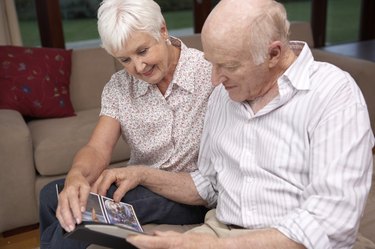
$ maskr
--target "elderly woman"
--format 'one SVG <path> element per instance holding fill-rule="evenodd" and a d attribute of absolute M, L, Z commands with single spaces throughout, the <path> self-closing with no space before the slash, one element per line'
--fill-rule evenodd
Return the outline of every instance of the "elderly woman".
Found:
<path fill-rule="evenodd" d="M 208 99 L 213 89 L 210 82 L 211 66 L 203 57 L 203 52 L 188 48 L 179 40 L 169 36 L 167 28 L 159 6 L 153 0 L 104 0 L 98 11 L 98 28 L 103 48 L 123 65 L 124 69 L 114 74 L 103 90 L 101 111 L 98 123 L 88 143 L 77 154 L 65 180 L 51 183 L 41 191 L 40 214 L 41 248 L 85 248 L 87 244 L 62 238 L 61 226 L 65 231 L 72 231 L 82 220 L 82 213 L 85 209 L 89 191 L 93 191 L 133 205 L 141 224 L 150 223 L 188 224 L 202 222 L 206 211 L 206 207 L 178 204 L 158 195 L 141 186 L 135 188 L 125 194 L 125 190 L 129 185 L 136 186 L 132 181 L 133 168 L 148 167 L 154 168 L 156 172 L 160 170 L 174 172 L 191 172 L 196 170 L 200 138 Z M 131 155 L 128 166 L 115 169 L 107 169 L 113 149 L 120 136 L 130 145 Z M 60 193 L 58 204 L 56 199 L 55 184 L 64 184 L 64 190 Z"/>

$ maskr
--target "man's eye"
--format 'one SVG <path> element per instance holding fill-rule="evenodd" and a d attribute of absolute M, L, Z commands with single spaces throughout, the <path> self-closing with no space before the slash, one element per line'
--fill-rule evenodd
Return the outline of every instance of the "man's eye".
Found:
<path fill-rule="evenodd" d="M 225 68 L 229 71 L 235 71 L 237 68 L 237 66 L 226 66 Z"/>

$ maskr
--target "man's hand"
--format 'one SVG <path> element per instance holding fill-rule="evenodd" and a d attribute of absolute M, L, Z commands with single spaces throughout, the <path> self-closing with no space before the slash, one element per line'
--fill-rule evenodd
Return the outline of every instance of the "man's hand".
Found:
<path fill-rule="evenodd" d="M 118 189 L 114 192 L 113 198 L 115 202 L 119 202 L 126 193 L 140 184 L 142 179 L 143 174 L 144 166 L 125 166 L 127 167 L 108 169 L 104 170 L 92 187 L 90 191 L 97 193 L 101 195 L 105 195 L 112 184 L 115 183 Z"/>
<path fill-rule="evenodd" d="M 190 232 L 182 234 L 170 231 L 168 232 L 155 232 L 154 236 L 146 235 L 139 235 L 129 236 L 127 239 L 128 242 L 139 248 L 144 249 L 196 249 L 200 248 L 213 249 L 229 249 L 227 248 L 236 249 L 242 248 L 273 249 L 304 249 L 304 246 L 290 239 L 276 229 L 260 229 L 258 230 L 244 230 L 236 235 L 220 238 L 210 234 L 198 232 Z"/>
<path fill-rule="evenodd" d="M 128 237 L 126 240 L 135 246 L 141 249 L 170 249 L 174 248 L 183 249 L 198 249 L 205 248 L 220 249 L 219 238 L 208 234 L 200 233 L 185 233 L 183 234 L 171 231 L 165 232 L 156 231 L 154 236 L 144 235 L 133 235 Z"/>
<path fill-rule="evenodd" d="M 65 230 L 69 232 L 75 229 L 75 224 L 80 224 L 82 221 L 82 213 L 86 210 L 86 205 L 90 190 L 90 186 L 88 182 L 84 176 L 79 172 L 71 171 L 66 178 L 63 191 L 59 195 L 58 202 L 58 206 L 56 212 L 56 216 L 59 221 L 61 225 Z"/>

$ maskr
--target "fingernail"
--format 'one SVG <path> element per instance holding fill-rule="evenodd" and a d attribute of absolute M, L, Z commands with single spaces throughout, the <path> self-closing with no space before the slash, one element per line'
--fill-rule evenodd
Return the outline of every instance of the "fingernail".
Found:
<path fill-rule="evenodd" d="M 74 226 L 72 225 L 70 225 L 69 228 L 69 232 L 73 231 L 74 230 Z"/>
<path fill-rule="evenodd" d="M 79 224 L 80 224 L 80 219 L 78 218 L 76 218 L 76 223 Z"/>

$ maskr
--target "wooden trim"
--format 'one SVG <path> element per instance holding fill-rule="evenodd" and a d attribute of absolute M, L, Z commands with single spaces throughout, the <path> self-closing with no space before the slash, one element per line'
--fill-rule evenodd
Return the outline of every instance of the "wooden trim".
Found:
<path fill-rule="evenodd" d="M 375 20 L 375 1 L 373 0 L 362 0 L 361 9 L 360 23 L 360 27 L 359 40 L 364 41 L 362 40 L 366 40 L 375 39 L 375 24 L 374 26 Z"/>
<path fill-rule="evenodd" d="M 40 35 L 42 47 L 65 48 L 65 43 L 63 31 L 62 20 L 60 10 L 59 0 L 35 0 L 35 4 Z"/>
<path fill-rule="evenodd" d="M 16 235 L 22 233 L 28 232 L 39 228 L 39 224 L 40 223 L 36 224 L 25 226 L 18 228 L 13 229 L 8 231 L 3 232 L 2 234 L 4 238 Z"/>
<path fill-rule="evenodd" d="M 210 12 L 212 7 L 211 0 L 194 0 L 194 7 L 193 11 L 194 17 L 194 33 L 201 33 L 202 28 L 205 21 Z"/>
<path fill-rule="evenodd" d="M 313 35 L 314 43 L 314 47 L 321 47 L 325 46 L 326 38 L 327 15 L 327 12 L 328 0 L 311 0 L 311 23 Z"/>

